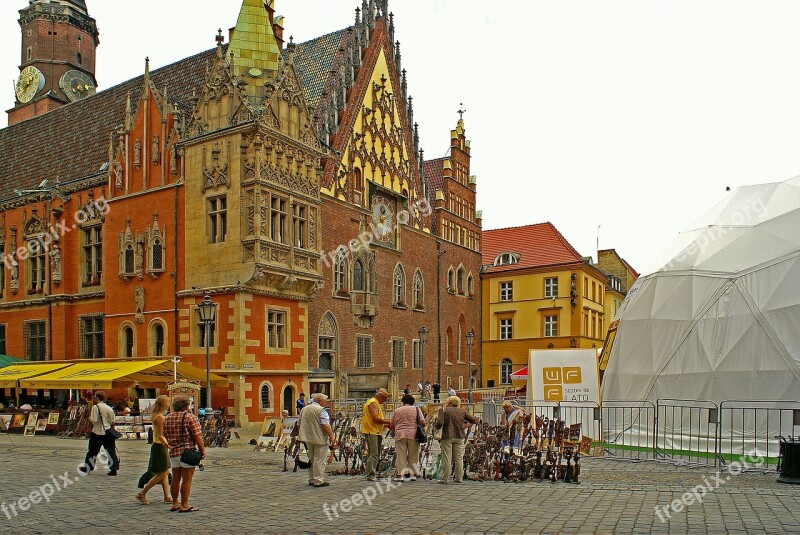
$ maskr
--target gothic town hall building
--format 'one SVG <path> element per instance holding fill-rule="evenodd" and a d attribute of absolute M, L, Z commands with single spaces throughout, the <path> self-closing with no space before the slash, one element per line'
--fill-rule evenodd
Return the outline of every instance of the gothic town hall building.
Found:
<path fill-rule="evenodd" d="M 461 119 L 450 133 L 450 145 L 434 148 L 443 158 L 424 161 L 388 0 L 365 0 L 355 11 L 355 24 L 301 44 L 284 39 L 283 17 L 275 15 L 274 0 L 243 0 L 236 27 L 216 37 L 216 46 L 154 71 L 146 62 L 142 76 L 96 92 L 95 53 L 101 41 L 87 0 L 20 0 L 21 50 L 20 72 L 8 127 L 0 131 L 0 254 L 0 353 L 37 360 L 181 355 L 183 361 L 205 369 L 205 345 L 210 346 L 212 372 L 228 377 L 229 387 L 213 389 L 214 407 L 224 406 L 243 424 L 291 411 L 300 392 L 324 391 L 334 398 L 363 398 L 382 386 L 395 393 L 422 380 L 457 388 L 480 384 L 478 349 L 468 364 L 466 333 L 473 332 L 480 349 L 480 218 L 475 209 L 476 181 L 470 174 L 470 145 Z M 207 293 L 217 306 L 216 320 L 207 339 L 196 307 Z M 418 332 L 423 325 L 430 334 L 422 345 Z"/>

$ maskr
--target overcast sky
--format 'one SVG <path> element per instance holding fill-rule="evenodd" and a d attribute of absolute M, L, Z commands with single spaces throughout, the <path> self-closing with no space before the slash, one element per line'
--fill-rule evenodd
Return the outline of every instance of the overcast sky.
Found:
<path fill-rule="evenodd" d="M 725 187 L 785 180 L 800 173 L 800 2 L 791 0 L 763 2 L 693 0 L 681 1 L 513 0 L 390 0 L 402 54 L 427 159 L 445 155 L 460 103 L 464 102 L 467 135 L 472 141 L 472 172 L 478 176 L 478 204 L 485 229 L 551 221 L 582 254 L 596 256 L 597 236 L 601 248 L 614 248 L 640 272 L 647 272 L 676 234 L 725 195 Z M 141 74 L 146 55 L 154 69 L 213 46 L 216 29 L 234 26 L 241 0 L 87 0 L 90 13 L 97 21 L 101 35 L 96 76 L 101 90 Z M 299 42 L 351 25 L 358 0 L 276 0 L 277 12 L 286 16 L 285 31 Z M 13 82 L 19 73 L 20 39 L 17 10 L 26 6 L 28 0 L 1 0 L 0 31 L 5 52 L 0 58 L 1 97 L 7 110 L 14 105 Z"/>

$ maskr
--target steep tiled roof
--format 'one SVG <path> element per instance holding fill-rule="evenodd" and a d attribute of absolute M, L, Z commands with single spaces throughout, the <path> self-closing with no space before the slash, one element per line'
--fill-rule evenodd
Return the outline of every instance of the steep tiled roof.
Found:
<path fill-rule="evenodd" d="M 0 169 L 4 170 L 0 178 L 0 201 L 14 196 L 13 188 L 33 189 L 46 177 L 52 184 L 57 176 L 62 183 L 95 175 L 102 164 L 108 161 L 109 134 L 124 121 L 126 100 L 129 92 L 134 108 L 141 94 L 144 83 L 142 75 L 100 92 L 95 95 L 66 105 L 44 114 L 0 130 Z M 212 49 L 150 72 L 151 80 L 160 91 L 167 85 L 169 100 L 186 109 L 190 104 L 193 89 L 200 89 L 205 79 L 206 64 L 214 61 L 216 49 Z"/>
<path fill-rule="evenodd" d="M 425 177 L 430 183 L 434 190 L 443 190 L 443 162 L 446 158 L 439 158 L 432 160 L 426 160 L 423 165 Z"/>
<path fill-rule="evenodd" d="M 345 55 L 345 51 L 340 51 L 340 47 L 346 49 L 347 29 L 342 29 L 296 45 L 293 63 L 300 82 L 305 89 L 308 104 L 318 110 L 320 98 L 324 90 L 329 86 L 332 75 L 331 71 Z M 283 53 L 286 55 L 286 48 Z"/>
<path fill-rule="evenodd" d="M 572 247 L 558 230 L 550 222 L 531 225 L 482 231 L 482 265 L 489 266 L 485 271 L 489 273 L 513 270 L 523 268 L 533 268 L 578 262 L 582 262 L 582 256 Z M 505 252 L 519 254 L 518 263 L 510 265 L 493 266 L 496 257 L 500 254 Z"/>

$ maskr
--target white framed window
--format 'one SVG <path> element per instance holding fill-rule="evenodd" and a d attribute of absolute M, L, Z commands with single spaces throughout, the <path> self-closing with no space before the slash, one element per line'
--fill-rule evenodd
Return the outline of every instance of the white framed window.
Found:
<path fill-rule="evenodd" d="M 421 271 L 417 269 L 414 276 L 413 286 L 414 300 L 414 308 L 420 309 L 424 308 L 424 283 Z"/>
<path fill-rule="evenodd" d="M 544 294 L 546 298 L 554 298 L 558 296 L 558 277 L 548 277 L 544 279 L 545 286 L 544 290 Z"/>
<path fill-rule="evenodd" d="M 501 253 L 496 257 L 494 262 L 494 266 L 508 265 L 512 265 L 518 263 L 519 259 L 519 255 L 512 253 Z"/>
<path fill-rule="evenodd" d="M 287 207 L 287 201 L 281 197 L 273 196 L 271 199 L 271 218 L 270 239 L 275 242 L 280 243 L 286 243 L 287 234 L 286 231 Z"/>
<path fill-rule="evenodd" d="M 513 301 L 513 281 L 504 281 L 500 283 L 500 301 L 507 301 L 505 302 Z"/>
<path fill-rule="evenodd" d="M 334 261 L 333 272 L 333 281 L 334 293 L 339 294 L 347 293 L 347 257 L 345 249 L 342 247 L 338 247 Z"/>
<path fill-rule="evenodd" d="M 102 270 L 102 227 L 94 227 L 82 229 L 84 270 L 83 271 L 83 282 L 84 286 L 100 285 Z M 133 264 L 133 258 L 130 263 Z"/>
<path fill-rule="evenodd" d="M 558 337 L 558 315 L 546 315 L 544 319 L 544 337 Z"/>
<path fill-rule="evenodd" d="M 267 332 L 268 348 L 273 349 L 286 349 L 287 345 L 286 336 L 286 311 L 272 310 L 271 309 L 267 311 Z"/>
<path fill-rule="evenodd" d="M 512 361 L 507 358 L 501 359 L 500 368 L 500 384 L 511 384 L 512 365 Z"/>
<path fill-rule="evenodd" d="M 105 356 L 104 345 L 104 318 L 103 314 L 93 314 L 79 317 L 79 341 L 81 358 L 91 358 L 89 359 L 102 358 Z M 132 329 L 130 335 L 132 340 L 133 333 Z M 128 339 L 126 333 L 126 344 Z"/>
<path fill-rule="evenodd" d="M 513 324 L 511 318 L 500 319 L 500 340 L 509 340 L 513 338 Z"/>

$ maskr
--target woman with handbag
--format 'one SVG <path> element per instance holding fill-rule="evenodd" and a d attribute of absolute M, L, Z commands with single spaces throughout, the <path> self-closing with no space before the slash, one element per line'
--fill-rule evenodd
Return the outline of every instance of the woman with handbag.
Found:
<path fill-rule="evenodd" d="M 168 481 L 168 474 L 171 466 L 169 454 L 169 444 L 164 435 L 164 414 L 169 407 L 169 396 L 161 395 L 154 401 L 152 418 L 153 426 L 153 440 L 148 468 L 148 473 L 155 474 L 136 496 L 136 500 L 145 505 L 149 503 L 146 498 L 147 492 L 160 482 L 164 491 L 164 503 L 172 503 Z"/>
<path fill-rule="evenodd" d="M 164 435 L 169 445 L 169 454 L 173 477 L 171 488 L 172 504 L 170 511 L 183 513 L 200 510 L 188 504 L 194 470 L 206 456 L 206 452 L 201 433 L 199 421 L 188 409 L 190 401 L 186 395 L 178 395 L 173 398 L 172 411 L 164 420 Z"/>
<path fill-rule="evenodd" d="M 396 470 L 394 481 L 417 481 L 420 456 L 420 443 L 427 441 L 424 430 L 426 422 L 421 410 L 414 406 L 415 400 L 411 394 L 405 394 L 401 399 L 403 406 L 393 412 L 390 422 L 390 428 L 394 433 L 395 438 Z"/>

